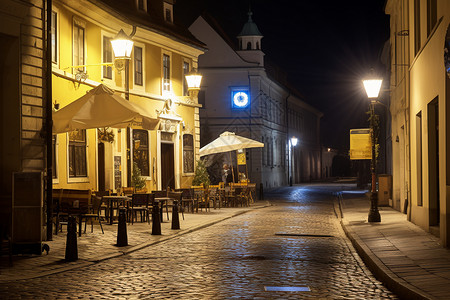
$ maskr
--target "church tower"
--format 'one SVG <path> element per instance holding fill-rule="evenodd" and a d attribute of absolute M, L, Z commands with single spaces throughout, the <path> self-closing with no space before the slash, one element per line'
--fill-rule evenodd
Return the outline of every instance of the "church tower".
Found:
<path fill-rule="evenodd" d="M 264 54 L 261 49 L 261 40 L 263 36 L 258 29 L 257 25 L 253 22 L 252 17 L 253 14 L 250 10 L 248 13 L 248 21 L 244 25 L 240 33 L 237 37 L 239 41 L 239 49 L 237 52 L 242 58 L 248 62 L 256 63 L 260 66 L 264 66 Z"/>

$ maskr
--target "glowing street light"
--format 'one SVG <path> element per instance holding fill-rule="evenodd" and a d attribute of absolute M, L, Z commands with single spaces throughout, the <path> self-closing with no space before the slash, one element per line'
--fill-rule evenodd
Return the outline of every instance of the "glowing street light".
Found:
<path fill-rule="evenodd" d="M 188 88 L 189 93 L 191 97 L 195 97 L 197 96 L 200 89 L 202 79 L 202 75 L 199 73 L 194 69 L 192 71 L 185 75 L 186 80 Z"/>
<path fill-rule="evenodd" d="M 377 163 L 377 159 L 376 146 L 378 138 L 378 117 L 375 113 L 375 104 L 377 103 L 376 99 L 378 98 L 380 91 L 382 83 L 382 79 L 371 77 L 372 78 L 363 80 L 363 83 L 367 96 L 370 100 L 370 119 L 369 119 L 371 131 L 371 139 L 372 155 L 371 162 L 372 184 L 370 199 L 371 205 L 368 217 L 368 222 L 381 222 L 381 217 L 378 208 L 378 196 L 376 191 L 377 173 L 376 167 Z"/>

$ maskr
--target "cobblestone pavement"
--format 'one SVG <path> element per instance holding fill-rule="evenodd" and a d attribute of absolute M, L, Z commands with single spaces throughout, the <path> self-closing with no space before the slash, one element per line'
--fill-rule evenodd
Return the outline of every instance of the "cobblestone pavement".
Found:
<path fill-rule="evenodd" d="M 273 206 L 244 214 L 211 226 L 121 257 L 101 262 L 88 267 L 46 277 L 0 285 L 0 299 L 22 299 L 26 298 L 49 299 L 211 299 L 394 299 L 397 298 L 370 274 L 345 236 L 334 213 L 333 198 L 329 190 L 308 186 L 281 189 L 268 196 L 279 198 L 283 196 L 283 200 L 270 200 Z M 265 291 L 265 287 L 309 287 L 310 291 L 302 292 L 281 292 Z"/>

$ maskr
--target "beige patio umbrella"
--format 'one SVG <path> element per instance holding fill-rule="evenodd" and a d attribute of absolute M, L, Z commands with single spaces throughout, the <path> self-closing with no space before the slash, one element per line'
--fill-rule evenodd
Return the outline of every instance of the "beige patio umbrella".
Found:
<path fill-rule="evenodd" d="M 210 143 L 201 148 L 199 152 L 200 157 L 211 154 L 214 154 L 226 152 L 230 152 L 230 159 L 231 157 L 231 151 L 234 151 L 242 149 L 264 147 L 264 143 L 237 135 L 233 132 L 227 132 L 221 133 L 219 137 Z M 232 172 L 233 176 L 234 181 L 234 172 Z M 247 176 L 248 179 L 248 173 Z"/>
<path fill-rule="evenodd" d="M 147 110 L 139 105 L 126 100 L 101 83 L 100 85 L 89 91 L 83 96 L 57 111 L 53 113 L 53 133 L 61 133 L 68 132 L 79 129 L 85 129 L 109 127 L 116 128 L 125 128 L 135 123 L 139 123 L 144 129 L 153 130 L 159 125 L 159 121 L 156 117 L 151 115 Z"/>

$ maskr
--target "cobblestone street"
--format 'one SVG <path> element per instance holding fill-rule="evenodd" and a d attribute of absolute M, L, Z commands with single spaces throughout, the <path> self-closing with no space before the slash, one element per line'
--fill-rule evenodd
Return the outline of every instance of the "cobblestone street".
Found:
<path fill-rule="evenodd" d="M 266 197 L 273 205 L 267 208 L 255 210 L 208 227 L 143 249 L 130 254 L 98 263 L 88 267 L 40 278 L 0 285 L 0 298 L 5 299 L 35 298 L 40 299 L 109 299 L 113 298 L 130 299 L 281 299 L 396 299 L 366 268 L 345 236 L 334 211 L 332 188 L 325 189 L 320 186 L 281 188 Z M 286 292 L 266 291 L 264 287 L 308 287 L 310 291 L 292 291 Z"/>

